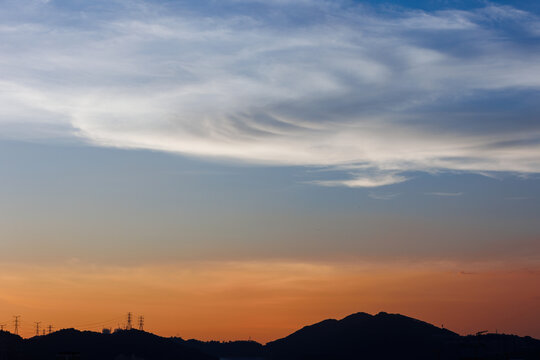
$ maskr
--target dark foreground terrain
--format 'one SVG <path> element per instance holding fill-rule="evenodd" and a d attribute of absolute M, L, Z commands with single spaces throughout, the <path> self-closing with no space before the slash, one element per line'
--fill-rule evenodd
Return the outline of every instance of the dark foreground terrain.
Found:
<path fill-rule="evenodd" d="M 263 345 L 253 341 L 220 342 L 214 341 L 206 342 L 176 338 L 165 338 L 139 330 L 123 330 L 108 334 L 67 329 L 47 335 L 25 339 L 7 332 L 0 332 L 0 360 L 144 360 L 156 359 L 187 360 L 238 359 L 293 360 L 348 360 L 359 359 L 470 360 L 474 359 L 505 360 L 511 359 L 540 360 L 540 340 L 512 335 L 490 334 L 463 336 L 418 320 L 397 314 L 380 313 L 374 316 L 358 312 L 341 320 L 326 320 L 304 328 L 284 338 Z"/>

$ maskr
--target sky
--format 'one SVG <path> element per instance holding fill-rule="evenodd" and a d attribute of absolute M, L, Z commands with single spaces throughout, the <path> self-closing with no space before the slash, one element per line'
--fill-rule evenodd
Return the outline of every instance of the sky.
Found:
<path fill-rule="evenodd" d="M 21 335 L 32 336 L 36 320 L 57 329 L 70 326 L 93 330 L 124 325 L 126 312 L 145 316 L 145 329 L 164 336 L 224 340 L 251 338 L 263 342 L 276 339 L 308 324 L 361 311 L 403 313 L 464 334 L 487 330 L 540 337 L 540 5 L 530 1 L 372 0 L 320 0 L 124 1 L 0 0 L 0 323 L 12 331 L 14 315 L 22 315 Z"/>

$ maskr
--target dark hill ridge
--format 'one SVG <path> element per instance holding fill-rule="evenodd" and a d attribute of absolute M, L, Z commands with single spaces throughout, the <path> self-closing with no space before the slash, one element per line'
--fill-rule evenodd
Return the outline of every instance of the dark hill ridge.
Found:
<path fill-rule="evenodd" d="M 408 353 L 416 359 L 436 359 L 439 352 L 444 350 L 445 344 L 460 339 L 459 335 L 448 330 L 439 328 L 425 322 L 398 314 L 389 314 L 382 312 L 373 316 L 366 313 L 359 313 L 348 316 L 341 320 L 326 320 L 304 328 L 284 338 L 268 343 L 266 349 L 273 359 L 349 359 L 360 354 L 369 358 L 401 358 Z"/>
<path fill-rule="evenodd" d="M 189 360 L 218 360 L 214 356 L 203 353 L 196 349 L 182 345 L 177 342 L 146 332 L 135 330 L 118 331 L 112 334 L 103 334 L 95 332 L 64 329 L 48 335 L 35 337 L 27 339 L 0 334 L 0 360 L 62 360 L 67 359 L 72 360 L 144 360 L 153 359 L 158 360 L 173 359 L 178 360 L 182 359 Z M 9 354 L 2 353 L 2 345 L 3 341 L 10 349 Z"/>
<path fill-rule="evenodd" d="M 405 360 L 505 360 L 509 359 L 540 360 L 540 341 L 532 338 L 498 334 L 489 334 L 477 336 L 462 336 L 419 320 L 397 314 L 380 313 L 376 315 L 357 313 L 340 320 L 326 320 L 303 328 L 284 338 L 262 345 L 253 341 L 239 341 L 227 342 L 188 340 L 177 338 L 165 338 L 138 330 L 128 330 L 107 334 L 70 329 L 62 330 L 49 335 L 24 339 L 6 332 L 0 332 L 0 360 L 58 360 L 62 359 L 85 360 L 201 360 L 236 359 L 299 360 L 350 360 L 354 359 Z M 75 357 L 66 357 L 68 353 L 76 354 Z"/>
<path fill-rule="evenodd" d="M 12 334 L 6 331 L 0 331 L 0 360 L 9 359 L 15 359 L 20 350 L 20 345 L 23 341 L 21 337 L 17 335 Z"/>
<path fill-rule="evenodd" d="M 199 350 L 203 352 L 220 358 L 235 359 L 240 358 L 247 359 L 260 358 L 263 356 L 264 346 L 257 342 L 249 340 L 250 341 L 230 341 L 226 342 L 214 341 L 202 341 L 191 339 L 186 341 L 179 338 L 174 338 L 178 341 L 188 346 Z"/>

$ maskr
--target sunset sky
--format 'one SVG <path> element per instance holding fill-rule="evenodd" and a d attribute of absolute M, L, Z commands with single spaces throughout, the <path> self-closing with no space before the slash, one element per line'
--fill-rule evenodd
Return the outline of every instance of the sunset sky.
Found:
<path fill-rule="evenodd" d="M 540 3 L 535 1 L 433 0 L 243 0 L 153 1 L 131 0 L 0 0 L 0 323 L 13 332 L 13 315 L 21 315 L 21 335 L 32 336 L 36 325 L 97 330 L 124 325 L 126 312 L 145 316 L 145 329 L 164 336 L 220 340 L 251 339 L 264 342 L 282 337 L 304 325 L 361 311 L 402 313 L 465 334 L 485 330 L 540 337 Z"/>

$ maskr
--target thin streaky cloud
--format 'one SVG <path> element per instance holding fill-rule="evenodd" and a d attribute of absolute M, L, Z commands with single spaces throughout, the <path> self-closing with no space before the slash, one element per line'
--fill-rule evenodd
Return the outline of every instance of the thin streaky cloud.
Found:
<path fill-rule="evenodd" d="M 396 173 L 389 173 L 387 174 L 379 174 L 355 175 L 352 179 L 342 180 L 325 180 L 311 181 L 311 183 L 323 186 L 331 187 L 338 186 L 342 186 L 354 188 L 360 187 L 361 188 L 369 188 L 378 187 L 395 184 L 407 181 L 408 179 L 407 177 L 394 174 Z"/>
<path fill-rule="evenodd" d="M 372 192 L 368 194 L 368 198 L 369 197 L 376 200 L 384 200 L 386 201 L 391 200 L 395 198 L 400 195 L 397 193 L 378 193 Z"/>
<path fill-rule="evenodd" d="M 464 271 L 460 271 L 460 274 L 463 275 L 478 275 L 478 273 L 476 272 Z"/>
<path fill-rule="evenodd" d="M 432 196 L 447 197 L 455 197 L 462 196 L 463 194 L 463 192 L 426 192 L 428 193 L 424 193 L 424 195 Z"/>

